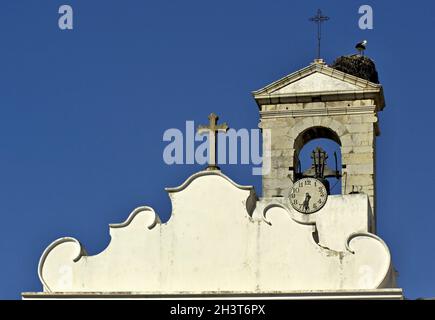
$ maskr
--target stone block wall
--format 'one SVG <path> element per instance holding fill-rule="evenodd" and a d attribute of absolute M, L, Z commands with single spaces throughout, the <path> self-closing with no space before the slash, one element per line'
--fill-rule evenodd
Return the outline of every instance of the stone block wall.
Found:
<path fill-rule="evenodd" d="M 356 100 L 354 101 L 326 102 L 296 103 L 292 104 L 266 105 L 261 107 L 261 117 L 260 128 L 265 129 L 270 129 L 270 146 L 267 140 L 263 139 L 263 151 L 270 150 L 271 160 L 271 169 L 269 173 L 263 176 L 263 197 L 287 197 L 292 184 L 293 172 L 288 168 L 296 166 L 295 160 L 300 151 L 307 142 L 317 138 L 328 138 L 334 140 L 341 145 L 342 173 L 342 194 L 348 194 L 354 190 L 368 195 L 373 215 L 370 228 L 375 232 L 375 193 L 375 157 L 376 151 L 375 138 L 378 131 L 376 111 L 373 100 Z M 354 111 L 355 106 L 358 110 Z"/>

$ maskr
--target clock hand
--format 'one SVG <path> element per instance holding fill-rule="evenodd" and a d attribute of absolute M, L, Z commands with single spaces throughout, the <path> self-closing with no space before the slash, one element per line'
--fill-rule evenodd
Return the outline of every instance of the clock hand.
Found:
<path fill-rule="evenodd" d="M 311 198 L 310 194 L 308 193 L 306 193 L 306 195 L 305 199 L 303 203 L 303 207 L 305 211 L 308 211 L 309 209 L 309 202 Z"/>

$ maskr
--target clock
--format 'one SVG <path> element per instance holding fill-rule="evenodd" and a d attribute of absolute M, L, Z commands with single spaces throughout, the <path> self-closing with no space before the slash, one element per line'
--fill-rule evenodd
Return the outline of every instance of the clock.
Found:
<path fill-rule="evenodd" d="M 293 208 L 299 212 L 306 214 L 310 214 L 316 212 L 322 208 L 325 204 L 328 196 L 326 187 L 320 180 L 313 178 L 303 178 L 296 181 L 293 186 L 290 190 L 290 197 L 289 195 L 290 202 Z"/>

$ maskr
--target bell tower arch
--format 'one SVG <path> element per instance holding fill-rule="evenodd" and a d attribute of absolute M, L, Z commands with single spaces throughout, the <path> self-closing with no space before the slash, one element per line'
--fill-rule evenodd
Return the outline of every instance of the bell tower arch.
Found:
<path fill-rule="evenodd" d="M 342 195 L 358 192 L 368 194 L 371 210 L 371 231 L 375 232 L 376 220 L 376 136 L 380 134 L 377 115 L 385 106 L 383 90 L 381 85 L 341 71 L 328 66 L 321 60 L 317 60 L 309 66 L 287 76 L 253 93 L 260 110 L 260 126 L 263 130 L 263 137 L 267 129 L 271 139 L 263 139 L 263 155 L 269 149 L 271 170 L 262 177 L 263 198 L 286 197 L 298 173 L 298 155 L 303 146 L 314 139 L 325 138 L 333 140 L 340 146 L 342 165 L 340 169 L 340 177 L 342 181 Z"/>

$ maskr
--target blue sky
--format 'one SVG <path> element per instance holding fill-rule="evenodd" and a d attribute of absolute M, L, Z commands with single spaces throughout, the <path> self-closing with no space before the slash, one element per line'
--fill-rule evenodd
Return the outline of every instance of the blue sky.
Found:
<path fill-rule="evenodd" d="M 434 70 L 432 32 L 435 28 L 434 3 L 429 1 L 398 2 L 384 1 L 250 1 L 208 0 L 162 1 L 123 0 L 62 1 L 1 0 L 0 8 L 0 212 L 3 225 L 0 235 L 0 298 L 17 299 L 22 291 L 41 291 L 37 273 L 38 259 L 47 245 L 61 236 L 71 236 L 80 240 L 91 255 L 102 251 L 109 242 L 108 224 L 124 221 L 134 207 L 150 204 L 166 221 L 170 213 L 170 201 L 163 188 L 181 184 L 190 174 L 201 169 L 198 165 L 167 166 L 162 160 L 164 131 L 169 128 L 184 128 L 186 119 L 205 124 L 208 113 L 214 111 L 233 128 L 256 128 L 259 120 L 258 109 L 251 95 L 252 91 L 307 65 L 314 59 L 316 51 L 315 26 L 307 20 L 319 7 L 332 18 L 324 27 L 323 57 L 329 64 L 340 55 L 353 53 L 355 43 L 363 39 L 369 40 L 368 55 L 375 60 L 385 92 L 387 106 L 380 116 L 381 135 L 377 142 L 378 232 L 390 247 L 396 267 L 400 274 L 399 283 L 408 298 L 435 296 L 435 257 L 433 227 L 435 223 L 434 194 L 435 169 L 434 124 L 435 111 L 432 99 Z M 251 175 L 250 165 L 223 165 L 222 170 L 239 184 L 253 184 L 260 192 L 261 178 Z M 58 7 L 66 3 L 72 5 L 74 12 L 74 31 L 60 31 L 57 25 Z M 358 29 L 358 7 L 364 4 L 372 5 L 374 12 L 374 30 Z"/>

